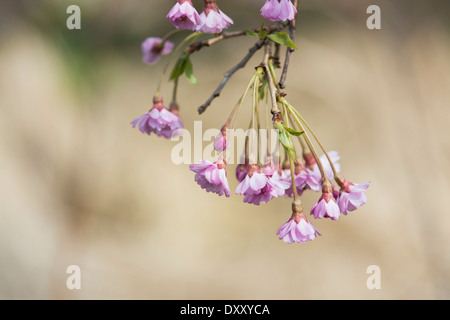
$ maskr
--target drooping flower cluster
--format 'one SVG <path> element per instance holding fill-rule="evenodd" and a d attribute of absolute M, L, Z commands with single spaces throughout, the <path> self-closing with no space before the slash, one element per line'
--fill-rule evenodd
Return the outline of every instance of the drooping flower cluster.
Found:
<path fill-rule="evenodd" d="M 246 176 L 240 183 L 236 189 L 236 194 L 244 195 L 244 202 L 253 204 L 258 205 L 262 202 L 262 203 L 266 203 L 272 199 L 284 195 L 286 187 L 286 185 L 278 180 L 280 179 L 273 179 L 273 177 L 261 172 L 260 168 L 255 164 L 249 165 Z"/>
<path fill-rule="evenodd" d="M 299 197 L 306 191 L 321 192 L 320 197 L 310 210 L 310 215 L 316 219 L 328 218 L 336 221 L 341 215 L 353 210 L 366 203 L 365 193 L 370 183 L 352 184 L 340 176 L 341 167 L 339 163 L 340 157 L 337 151 L 325 152 L 320 158 L 302 125 L 303 118 L 294 111 L 282 94 L 275 103 L 285 106 L 280 116 L 285 119 L 292 118 L 296 119 L 297 126 L 295 130 L 291 120 L 291 128 L 282 124 L 276 113 L 273 120 L 278 131 L 278 137 L 286 153 L 286 158 L 281 166 L 281 157 L 278 157 L 278 165 L 273 159 L 275 155 L 267 151 L 268 160 L 260 164 L 263 160 L 250 152 L 249 144 L 254 144 L 252 150 L 257 150 L 261 148 L 254 135 L 246 139 L 245 158 L 245 163 L 237 165 L 235 174 L 239 183 L 236 189 L 235 193 L 243 196 L 243 201 L 250 204 L 259 205 L 283 196 L 293 198 L 293 212 L 291 217 L 277 232 L 278 237 L 288 243 L 297 242 L 301 243 L 315 239 L 320 233 L 311 223 L 304 214 Z M 220 155 L 220 159 L 226 158 L 226 154 L 232 134 L 228 130 L 230 122 L 243 101 L 242 97 L 214 141 L 214 148 Z M 199 182 L 197 165 L 191 165 L 191 170 L 197 173 L 194 179 L 206 190 L 220 195 L 224 194 L 228 197 L 230 192 L 224 193 L 217 185 L 229 185 L 218 179 L 211 187 L 211 178 L 206 183 L 204 178 Z M 263 69 L 258 67 L 256 72 L 250 83 L 249 88 L 255 92 L 263 86 L 268 85 L 263 80 L 266 75 Z M 252 99 L 253 111 L 250 127 L 256 128 L 254 120 L 259 118 L 259 112 L 255 106 L 262 100 L 256 93 Z M 302 157 L 294 157 L 292 153 L 296 154 L 291 137 L 287 138 L 289 133 L 293 136 L 298 136 L 302 150 Z M 221 167 L 225 172 L 225 166 L 222 161 Z M 211 166 L 215 164 L 201 160 Z M 222 172 L 221 177 L 226 178 L 226 174 Z M 334 179 L 338 185 L 333 184 Z M 273 81 L 269 78 L 265 81 Z"/>
<path fill-rule="evenodd" d="M 225 73 L 225 77 L 210 99 L 198 109 L 201 114 L 219 94 L 231 76 L 246 64 L 255 52 L 264 47 L 264 55 L 244 92 L 212 144 L 218 159 L 210 161 L 205 159 L 188 167 L 195 173 L 194 180 L 205 191 L 227 197 L 231 195 L 226 168 L 232 161 L 229 156 L 233 143 L 235 126 L 246 97 L 251 96 L 251 116 L 248 127 L 252 134 L 246 134 L 243 161 L 236 166 L 235 174 L 238 184 L 234 193 L 243 196 L 243 202 L 255 205 L 265 204 L 278 198 L 292 198 L 292 216 L 275 233 L 286 243 L 302 243 L 313 240 L 321 234 L 311 223 L 305 215 L 300 198 L 305 192 L 320 192 L 317 202 L 311 207 L 309 216 L 315 219 L 327 218 L 334 221 L 364 205 L 367 201 L 366 193 L 370 182 L 358 184 L 347 181 L 341 174 L 340 157 L 337 151 L 327 152 L 301 114 L 286 99 L 283 91 L 290 55 L 296 47 L 289 35 L 280 31 L 288 26 L 295 28 L 295 23 L 298 1 L 284 0 L 266 0 L 260 11 L 262 17 L 277 23 L 271 26 L 226 33 L 222 33 L 233 24 L 233 20 L 220 10 L 215 0 L 204 0 L 204 7 L 199 15 L 191 0 L 178 0 L 166 16 L 176 29 L 163 38 L 149 37 L 142 44 L 143 61 L 149 65 L 159 61 L 162 55 L 172 54 L 160 78 L 151 110 L 131 121 L 132 128 L 137 128 L 143 133 L 170 138 L 181 134 L 183 127 L 176 98 L 179 79 L 184 73 L 190 83 L 197 84 L 190 58 L 194 52 L 228 38 L 246 35 L 258 35 L 259 39 L 239 64 Z M 168 67 L 177 53 L 179 57 L 169 78 L 174 81 L 173 95 L 169 108 L 164 107 L 161 95 L 161 84 Z M 193 30 L 174 50 L 174 44 L 167 39 L 177 30 Z M 286 45 L 286 60 L 278 83 L 275 69 L 280 68 L 280 45 Z M 270 129 L 276 131 L 275 149 L 271 148 L 269 131 L 261 132 Z M 197 36 L 209 33 L 211 38 L 197 41 Z M 260 138 L 266 134 L 267 144 Z M 315 145 L 319 145 L 322 155 L 317 150 Z M 284 150 L 284 157 L 280 155 L 280 150 Z M 268 125 L 270 117 L 273 123 Z M 265 128 L 261 119 L 265 119 Z M 259 35 L 254 31 L 259 29 Z"/>

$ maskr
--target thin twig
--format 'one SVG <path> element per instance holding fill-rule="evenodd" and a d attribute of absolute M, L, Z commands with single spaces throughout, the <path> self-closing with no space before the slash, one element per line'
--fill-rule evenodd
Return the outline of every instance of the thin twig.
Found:
<path fill-rule="evenodd" d="M 190 45 L 185 51 L 190 54 L 200 50 L 205 47 L 209 47 L 217 43 L 230 38 L 233 38 L 247 35 L 247 30 L 240 30 L 242 31 L 227 32 L 223 32 L 219 35 L 213 38 L 208 39 L 196 42 Z M 278 31 L 284 28 L 288 25 L 288 22 L 284 22 L 280 23 L 277 23 L 269 27 L 264 27 L 264 30 L 268 33 L 275 32 L 273 31 Z M 255 33 L 259 33 L 260 29 L 249 29 Z"/>
<path fill-rule="evenodd" d="M 285 61 L 282 73 L 278 85 L 280 89 L 284 89 L 285 87 L 286 80 L 287 76 L 287 72 L 289 67 L 290 58 L 292 53 L 295 49 L 291 48 L 292 47 L 287 47 Z M 296 27 L 296 19 L 293 20 L 289 22 L 289 36 L 294 42 Z M 294 0 L 293 4 L 297 9 L 298 7 L 298 0 Z"/>
<path fill-rule="evenodd" d="M 246 64 L 259 49 L 264 45 L 265 41 L 260 39 L 254 46 L 250 48 L 248 54 L 235 66 L 226 72 L 222 81 L 217 88 L 206 102 L 201 106 L 198 109 L 199 114 L 201 114 L 206 111 L 206 110 L 213 100 L 219 96 L 222 90 L 230 79 L 238 69 L 244 68 Z"/>
<path fill-rule="evenodd" d="M 275 51 L 273 56 L 272 57 L 273 63 L 276 68 L 280 68 L 280 51 L 281 45 L 279 43 L 275 43 Z"/>
<path fill-rule="evenodd" d="M 273 79 L 270 71 L 268 65 L 264 65 L 265 73 L 266 78 L 268 83 L 270 93 L 272 102 L 272 105 L 271 112 L 274 118 L 279 117 L 280 113 L 280 110 L 278 106 L 277 91 L 278 91 L 274 83 L 274 79 Z"/>
<path fill-rule="evenodd" d="M 202 105 L 198 109 L 199 114 L 204 113 L 214 99 L 218 97 L 225 86 L 230 79 L 236 71 L 246 66 L 246 64 L 252 57 L 264 44 L 266 40 L 258 40 L 254 46 L 250 48 L 246 56 L 234 67 L 226 72 L 222 81 L 207 101 Z M 210 46 L 216 43 L 229 38 L 244 35 L 246 34 L 246 31 L 238 31 L 236 32 L 223 33 L 219 36 L 211 39 L 198 42 L 193 44 L 188 48 L 188 52 L 191 53 L 197 51 L 206 46 Z M 268 33 L 275 32 L 281 30 L 287 26 L 289 22 L 284 22 L 280 23 L 277 23 L 272 26 L 268 28 L 264 28 Z M 256 28 L 255 30 L 259 32 Z"/>
<path fill-rule="evenodd" d="M 246 35 L 246 31 L 238 31 L 234 32 L 224 32 L 218 36 L 213 38 L 208 39 L 196 42 L 190 45 L 186 50 L 189 54 L 191 54 L 197 51 L 198 51 L 204 47 L 209 47 L 223 40 L 227 39 Z"/>

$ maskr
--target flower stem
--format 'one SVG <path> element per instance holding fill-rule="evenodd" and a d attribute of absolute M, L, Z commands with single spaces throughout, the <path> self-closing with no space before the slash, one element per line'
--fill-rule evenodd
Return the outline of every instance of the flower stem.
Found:
<path fill-rule="evenodd" d="M 202 34 L 198 32 L 194 32 L 185 38 L 176 48 L 171 54 L 169 58 L 169 60 L 165 66 L 162 73 L 161 74 L 160 79 L 158 83 L 156 91 L 155 96 L 159 98 L 161 94 L 161 88 L 164 77 L 167 72 L 169 66 L 172 62 L 175 57 L 179 52 L 184 45 L 191 40 L 194 39 L 200 35 Z"/>
<path fill-rule="evenodd" d="M 259 113 L 258 94 L 258 90 L 259 76 L 254 76 L 253 89 L 252 101 L 253 107 L 253 114 L 256 120 L 256 129 L 255 134 L 257 142 L 257 146 L 256 150 L 257 154 L 257 160 L 259 164 L 261 162 L 259 149 L 259 145 L 260 141 L 259 142 L 260 122 Z"/>
<path fill-rule="evenodd" d="M 163 43 L 170 38 L 170 37 L 178 32 L 182 31 L 184 30 L 179 29 L 175 29 L 171 31 L 166 34 L 162 39 Z"/>
<path fill-rule="evenodd" d="M 337 178 L 338 176 L 337 170 L 336 170 L 334 165 L 325 149 L 318 138 L 317 137 L 314 132 L 308 124 L 304 119 L 298 112 L 298 111 L 293 108 L 292 108 L 294 112 L 298 117 L 304 124 L 311 133 L 318 144 L 324 153 L 332 169 L 334 177 Z"/>
<path fill-rule="evenodd" d="M 291 157 L 290 160 L 290 172 L 292 181 L 293 199 L 293 203 L 295 203 L 299 201 L 299 198 L 296 186 L 295 179 L 295 164 L 293 159 Z"/>
<path fill-rule="evenodd" d="M 280 97 L 280 102 L 287 107 L 290 112 L 294 115 L 294 119 L 295 119 L 300 130 L 304 132 L 303 135 L 305 139 L 305 141 L 309 148 L 316 162 L 320 172 L 321 176 L 322 184 L 329 179 L 326 176 L 324 168 L 312 143 L 300 120 L 299 121 L 298 112 L 282 97 Z"/>
<path fill-rule="evenodd" d="M 172 102 L 175 103 L 176 103 L 177 98 L 175 97 L 177 97 L 177 93 L 178 87 L 179 78 L 175 78 L 177 79 L 174 79 L 174 84 L 172 96 Z"/>
<path fill-rule="evenodd" d="M 234 114 L 236 114 L 233 121 L 232 129 L 234 130 L 241 110 L 243 103 L 244 100 L 255 81 L 255 78 L 259 76 L 262 72 L 261 70 L 257 70 L 250 80 L 249 84 L 248 84 L 244 93 L 239 100 L 232 111 L 227 121 L 227 122 L 231 122 L 232 117 L 233 119 Z"/>

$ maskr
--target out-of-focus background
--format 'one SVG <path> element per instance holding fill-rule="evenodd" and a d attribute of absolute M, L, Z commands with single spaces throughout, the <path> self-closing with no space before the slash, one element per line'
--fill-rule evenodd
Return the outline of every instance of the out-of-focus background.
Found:
<path fill-rule="evenodd" d="M 204 192 L 196 183 L 187 165 L 174 165 L 170 154 L 175 142 L 142 134 L 128 123 L 151 107 L 152 96 L 167 57 L 152 67 L 143 63 L 139 44 L 148 36 L 162 36 L 173 29 L 165 16 L 175 1 L 119 0 L 76 1 L 81 9 L 81 30 L 66 29 L 67 7 L 73 2 L 62 0 L 1 0 L 0 11 L 0 299 L 450 299 L 450 213 L 448 207 L 450 169 L 449 108 L 450 91 L 450 4 L 446 0 L 416 1 L 350 1 L 301 0 L 295 44 L 300 48 L 292 56 L 286 91 L 289 99 L 312 125 L 327 149 L 339 151 L 343 176 L 355 182 L 371 181 L 367 205 L 336 221 L 311 221 L 324 235 L 309 243 L 288 245 L 277 239 L 275 232 L 290 216 L 290 200 L 282 198 L 260 206 L 245 204 L 237 194 L 227 198 Z M 203 120 L 203 129 L 221 127 L 262 57 L 262 51 L 233 77 L 221 95 L 201 117 L 196 111 L 222 79 L 222 74 L 241 59 L 256 39 L 245 37 L 232 39 L 196 53 L 192 59 L 199 84 L 194 87 L 182 78 L 178 96 L 185 128 L 192 131 L 194 120 Z M 221 9 L 236 21 L 229 31 L 259 27 L 264 20 L 258 13 L 264 1 L 217 1 Z M 374 4 L 381 6 L 381 30 L 366 29 L 367 7 Z M 81 290 L 69 290 L 66 285 L 68 265 L 81 267 Z M 368 266 L 377 264 L 381 271 L 381 289 L 367 289 Z M 302 201 L 307 212 L 319 194 L 306 193 Z M 232 192 L 238 183 L 234 178 L 234 166 L 230 166 L 228 175 Z M 162 90 L 168 104 L 173 84 L 165 82 Z M 178 43 L 187 33 L 180 32 L 172 39 Z M 240 126 L 246 127 L 249 119 L 241 116 Z M 192 1 L 201 11 L 202 1 Z"/>

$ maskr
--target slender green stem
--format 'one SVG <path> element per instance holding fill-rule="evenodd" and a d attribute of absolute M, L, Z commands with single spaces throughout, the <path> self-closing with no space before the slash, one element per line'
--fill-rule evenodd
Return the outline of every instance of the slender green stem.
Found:
<path fill-rule="evenodd" d="M 314 158 L 318 166 L 322 179 L 322 183 L 329 179 L 326 176 L 324 168 L 316 151 L 309 137 L 297 115 L 297 113 L 295 109 L 283 98 L 281 98 L 281 103 L 287 107 L 290 112 L 294 115 L 294 119 L 295 119 L 300 130 L 304 132 L 303 135 L 305 139 L 305 141 L 311 151 Z"/>
<path fill-rule="evenodd" d="M 255 77 L 262 73 L 258 69 L 252 77 L 244 93 L 239 100 L 234 109 L 230 115 L 228 121 L 230 121 L 236 111 L 236 115 L 234 118 L 232 128 L 234 130 L 236 126 L 237 121 L 242 107 L 244 100 L 253 84 L 255 80 Z"/>
<path fill-rule="evenodd" d="M 304 124 L 311 133 L 318 144 L 324 153 L 332 169 L 332 170 L 335 177 L 336 179 L 338 176 L 337 170 L 336 170 L 334 165 L 325 149 L 317 137 L 314 132 L 308 124 L 304 119 L 298 112 L 296 109 L 291 106 L 294 112 L 298 117 Z"/>
<path fill-rule="evenodd" d="M 252 118 L 251 116 L 252 129 L 250 133 L 252 140 L 251 144 L 253 148 L 251 153 L 250 154 L 251 159 L 250 160 L 251 164 L 259 164 L 259 158 L 257 133 L 257 129 L 259 124 L 257 118 L 257 108 L 255 94 L 255 80 L 257 79 L 256 74 L 255 74 L 253 78 L 253 82 L 252 87 L 253 85 L 252 100 Z M 255 148 L 256 150 L 256 156 L 255 153 Z"/>
<path fill-rule="evenodd" d="M 271 58 L 268 63 L 268 67 L 271 74 L 271 76 L 274 82 L 274 85 L 279 92 L 279 88 L 277 82 L 274 80 L 276 79 L 274 65 L 273 66 L 273 61 Z"/>
<path fill-rule="evenodd" d="M 301 135 L 297 136 L 297 137 L 303 152 L 305 152 L 307 149 L 307 145 L 306 145 L 303 137 L 301 136 L 303 135 Z M 292 114 L 289 114 L 289 118 L 292 123 L 294 124 L 294 122 Z M 295 128 L 294 129 L 302 130 L 298 127 L 298 126 Z"/>
<path fill-rule="evenodd" d="M 201 35 L 201 33 L 195 32 L 185 38 L 175 49 L 171 54 L 167 63 L 161 74 L 160 79 L 158 83 L 155 95 L 156 97 L 160 97 L 162 83 L 165 75 L 167 72 L 169 66 L 177 55 L 183 46 L 189 41 L 194 39 L 200 35 Z"/>
<path fill-rule="evenodd" d="M 175 29 L 169 32 L 162 38 L 163 42 L 165 42 L 167 40 L 173 35 L 181 31 L 184 31 L 180 29 Z"/>
<path fill-rule="evenodd" d="M 172 102 L 175 103 L 176 103 L 177 99 L 176 96 L 177 98 L 177 94 L 179 78 L 175 78 L 177 79 L 174 79 L 174 84 L 172 96 Z"/>
<path fill-rule="evenodd" d="M 293 197 L 293 202 L 296 203 L 299 199 L 299 198 L 296 186 L 295 179 L 295 164 L 292 158 L 290 158 L 290 171 L 292 183 Z"/>
<path fill-rule="evenodd" d="M 271 139 L 269 142 L 269 119 L 268 100 L 268 89 L 267 82 L 265 86 L 264 84 L 265 95 L 264 96 L 264 102 L 265 108 L 264 112 L 265 116 L 265 127 L 268 131 L 267 132 L 267 155 L 269 158 L 270 154 L 270 145 Z"/>
<path fill-rule="evenodd" d="M 272 102 L 272 108 L 271 110 L 272 114 L 279 114 L 280 112 L 277 101 L 277 89 L 275 85 L 274 84 L 274 78 L 273 78 L 269 68 L 266 64 L 265 67 L 265 74 L 268 84 Z"/>
<path fill-rule="evenodd" d="M 259 141 L 260 123 L 258 103 L 258 86 L 259 78 L 260 77 L 256 76 L 253 83 L 253 94 L 252 98 L 253 110 L 253 114 L 255 118 L 256 122 L 256 131 L 255 131 L 257 142 L 257 146 L 256 150 L 257 154 L 257 162 L 260 163 L 261 159 L 260 160 L 259 145 Z"/>
<path fill-rule="evenodd" d="M 260 122 L 259 111 L 259 104 L 258 91 L 259 77 L 255 77 L 255 79 L 253 85 L 253 91 L 254 107 L 255 111 L 254 111 L 256 116 L 257 126 L 258 131 L 259 131 L 261 126 Z"/>

